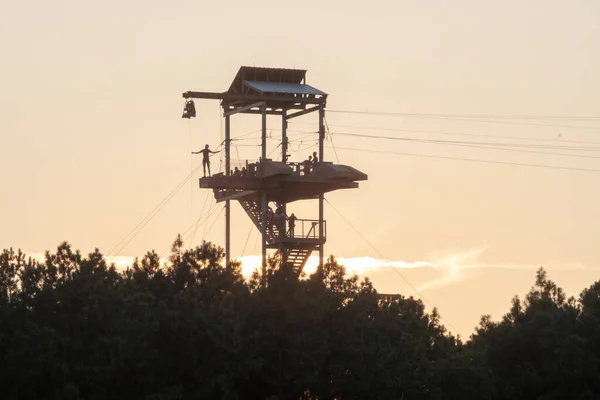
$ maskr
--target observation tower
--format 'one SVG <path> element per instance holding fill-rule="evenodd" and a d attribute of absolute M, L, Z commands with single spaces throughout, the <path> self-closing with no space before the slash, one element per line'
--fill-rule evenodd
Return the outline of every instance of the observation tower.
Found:
<path fill-rule="evenodd" d="M 212 189 L 217 202 L 225 202 L 226 238 L 225 242 L 226 260 L 230 263 L 231 201 L 238 201 L 261 234 L 262 244 L 262 271 L 264 279 L 266 269 L 267 249 L 275 249 L 282 263 L 291 263 L 298 272 L 302 271 L 311 253 L 318 250 L 320 264 L 324 262 L 324 246 L 327 236 L 324 215 L 324 193 L 342 189 L 358 188 L 358 181 L 367 180 L 367 175 L 352 167 L 325 161 L 324 153 L 326 93 L 306 83 L 306 70 L 254 67 L 242 66 L 227 91 L 221 93 L 188 91 L 182 94 L 186 101 L 183 118 L 195 117 L 195 107 L 193 99 L 207 99 L 220 100 L 225 126 L 224 152 L 225 156 L 225 172 L 200 178 L 199 183 L 200 188 Z M 239 171 L 231 172 L 231 116 L 242 113 L 259 115 L 262 120 L 260 155 L 259 162 L 248 163 Z M 289 162 L 287 128 L 289 120 L 315 112 L 318 119 L 318 161 Z M 267 158 L 267 115 L 281 116 L 281 136 L 282 158 L 277 160 Z M 313 200 L 318 202 L 318 220 L 303 219 L 287 214 L 287 204 L 301 200 Z"/>

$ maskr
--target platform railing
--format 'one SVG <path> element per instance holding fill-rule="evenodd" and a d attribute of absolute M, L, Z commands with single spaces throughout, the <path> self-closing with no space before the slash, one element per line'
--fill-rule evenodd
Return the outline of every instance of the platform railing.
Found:
<path fill-rule="evenodd" d="M 312 163 L 308 164 L 305 160 L 301 162 L 288 162 L 287 165 L 291 167 L 295 175 L 308 175 L 315 170 L 315 165 Z"/>
<path fill-rule="evenodd" d="M 244 161 L 238 160 L 234 163 L 233 161 L 231 164 L 230 178 L 240 177 L 260 177 L 260 162 L 256 160 L 246 160 Z M 308 163 L 305 161 L 300 162 L 287 162 L 286 165 L 291 168 L 292 172 L 296 175 L 308 175 L 315 171 L 318 166 L 316 166 L 312 163 Z M 212 178 L 226 178 L 226 173 L 222 170 L 221 172 L 212 173 Z"/>
<path fill-rule="evenodd" d="M 293 232 L 291 230 L 288 219 L 286 226 L 286 237 L 295 238 L 302 238 L 319 239 L 319 220 L 301 219 L 296 219 Z M 323 221 L 323 240 L 326 236 L 326 221 Z"/>

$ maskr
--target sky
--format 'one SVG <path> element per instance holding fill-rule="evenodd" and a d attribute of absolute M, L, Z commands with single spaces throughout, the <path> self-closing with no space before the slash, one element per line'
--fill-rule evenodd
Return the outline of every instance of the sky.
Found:
<path fill-rule="evenodd" d="M 326 254 L 334 254 L 360 274 L 370 277 L 379 291 L 423 298 L 428 305 L 437 306 L 450 329 L 468 337 L 483 313 L 498 319 L 509 309 L 511 296 L 525 294 L 533 282 L 536 267 L 545 266 L 554 280 L 574 296 L 598 279 L 600 270 L 599 235 L 600 119 L 507 119 L 506 116 L 599 117 L 600 69 L 600 4 L 595 1 L 375 1 L 310 1 L 263 6 L 249 2 L 141 1 L 91 3 L 78 1 L 30 2 L 2 0 L 0 6 L 0 111 L 2 194 L 0 198 L 0 248 L 15 247 L 35 255 L 66 240 L 85 253 L 97 247 L 106 254 L 127 260 L 153 249 L 165 257 L 177 233 L 187 232 L 186 247 L 205 240 L 224 245 L 224 221 L 210 194 L 198 188 L 199 172 L 184 182 L 201 160 L 189 154 L 208 144 L 215 149 L 222 140 L 223 128 L 217 101 L 196 101 L 197 119 L 181 120 L 184 90 L 225 91 L 241 65 L 307 69 L 307 83 L 329 93 L 326 116 L 332 139 L 325 147 L 325 160 L 353 166 L 370 176 L 359 188 L 327 194 L 327 235 Z M 238 205 L 233 206 L 232 252 L 249 263 L 260 250 L 250 222 Z M 235 158 L 258 159 L 259 117 L 235 116 L 232 120 L 232 137 L 247 135 L 235 145 Z M 316 141 L 316 114 L 290 121 L 293 162 L 307 157 Z M 281 120 L 269 117 L 269 152 L 277 158 Z M 184 180 L 183 185 L 133 237 L 116 246 Z M 289 206 L 301 218 L 317 218 L 317 205 L 306 202 Z M 419 140 L 388 140 L 351 136 L 347 133 Z M 420 116 L 380 115 L 374 112 L 425 114 Z M 213 211 L 206 223 L 193 223 L 208 211 Z M 220 155 L 215 155 L 212 170 L 218 169 Z M 536 164 L 567 169 L 533 167 L 521 164 Z M 483 121 L 470 115 L 497 116 Z M 340 111 L 367 111 L 360 115 Z"/>

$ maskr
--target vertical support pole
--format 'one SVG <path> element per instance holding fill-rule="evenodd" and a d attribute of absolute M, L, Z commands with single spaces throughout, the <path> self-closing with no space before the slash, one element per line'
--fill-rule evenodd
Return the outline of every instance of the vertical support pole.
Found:
<path fill-rule="evenodd" d="M 287 124 L 288 126 L 287 117 L 287 111 L 284 107 L 282 110 L 282 140 L 281 144 L 282 148 L 282 163 L 287 164 L 288 143 L 287 132 Z M 283 266 L 288 260 L 288 249 L 282 244 L 280 248 L 282 260 L 281 261 Z M 284 215 L 287 215 L 287 204 L 284 199 L 281 204 L 282 211 Z M 284 221 L 283 226 L 284 230 L 287 230 L 287 223 Z M 287 236 L 287 232 L 283 232 L 283 236 Z"/>
<path fill-rule="evenodd" d="M 282 148 L 282 162 L 287 164 L 288 141 L 287 134 L 287 124 L 288 126 L 287 117 L 287 110 L 282 108 L 282 140 L 281 144 Z M 286 202 L 282 202 L 282 209 L 284 214 L 287 214 Z"/>
<path fill-rule="evenodd" d="M 325 113 L 324 104 L 320 104 L 319 109 L 319 165 L 323 163 L 324 155 L 324 148 L 325 130 L 324 123 Z M 319 239 L 323 240 L 324 236 L 324 194 L 320 192 L 319 197 Z M 324 242 L 319 247 L 319 264 L 322 265 L 324 264 Z"/>
<path fill-rule="evenodd" d="M 286 163 L 287 161 L 288 142 L 287 135 L 287 110 L 283 108 L 282 113 L 282 162 Z"/>
<path fill-rule="evenodd" d="M 266 279 L 267 245 L 267 194 L 265 188 L 261 187 L 261 219 L 262 224 L 261 229 L 262 239 L 262 280 L 263 286 L 266 286 Z M 262 187 L 262 176 L 264 169 L 264 165 L 266 158 L 266 115 L 266 103 L 263 103 L 262 108 L 262 121 L 261 162 L 260 168 L 261 176 L 261 185 Z"/>
<path fill-rule="evenodd" d="M 230 249 L 230 227 L 231 213 L 230 200 L 226 200 L 225 209 L 225 229 L 226 235 L 225 242 L 226 266 L 230 265 L 231 256 Z M 230 176 L 230 142 L 231 144 L 230 135 L 230 117 L 228 114 L 225 118 L 225 168 L 226 176 Z"/>

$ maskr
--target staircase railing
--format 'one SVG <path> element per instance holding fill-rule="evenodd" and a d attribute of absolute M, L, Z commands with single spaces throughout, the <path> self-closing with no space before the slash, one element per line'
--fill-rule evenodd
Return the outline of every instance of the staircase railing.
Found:
<path fill-rule="evenodd" d="M 319 238 L 319 227 L 320 223 L 319 220 L 303 219 L 296 219 L 293 233 L 291 232 L 291 228 L 288 221 L 288 226 L 286 232 L 286 236 L 294 238 L 310 238 L 315 239 Z M 326 221 L 323 221 L 323 239 L 326 238 Z"/>
<path fill-rule="evenodd" d="M 319 239 L 319 220 L 307 219 L 295 219 L 293 226 L 293 230 L 288 216 L 284 223 L 280 218 L 267 221 L 267 234 L 271 242 L 276 238 L 314 239 Z M 259 230 L 262 229 L 262 216 L 259 203 L 240 201 L 242 206 L 253 221 Z M 323 221 L 323 239 L 326 239 L 326 221 Z"/>

